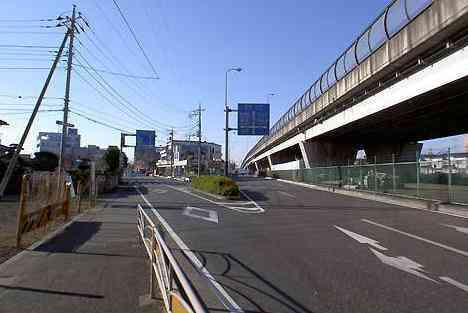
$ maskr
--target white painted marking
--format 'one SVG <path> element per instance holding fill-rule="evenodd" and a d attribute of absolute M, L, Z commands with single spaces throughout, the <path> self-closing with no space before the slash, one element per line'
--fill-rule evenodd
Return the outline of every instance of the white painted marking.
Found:
<path fill-rule="evenodd" d="M 244 312 L 241 307 L 237 304 L 222 286 L 211 274 L 202 264 L 197 257 L 188 247 L 182 240 L 175 232 L 172 228 L 167 222 L 157 211 L 141 192 L 138 187 L 135 187 L 138 192 L 142 198 L 167 231 L 174 241 L 191 262 L 205 277 L 211 284 L 212 287 L 215 291 L 215 293 L 218 298 L 229 311 L 232 312 L 242 313 Z"/>
<path fill-rule="evenodd" d="M 152 189 L 151 191 L 155 193 L 162 194 L 166 193 L 168 190 L 162 189 Z"/>
<path fill-rule="evenodd" d="M 297 198 L 295 196 L 291 194 L 284 191 L 279 191 L 277 192 L 285 196 L 293 198 Z"/>
<path fill-rule="evenodd" d="M 466 292 L 468 292 L 468 286 L 449 277 L 440 276 L 439 279 L 448 283 Z"/>
<path fill-rule="evenodd" d="M 379 227 L 404 235 L 408 236 L 408 237 L 422 241 L 433 245 L 444 249 L 464 256 L 468 257 L 468 252 L 448 246 L 419 236 L 408 233 L 382 224 L 377 223 L 367 219 L 362 219 L 362 221 L 373 225 Z"/>
<path fill-rule="evenodd" d="M 338 226 L 334 225 L 335 229 L 336 228 L 350 237 L 362 244 L 367 244 L 372 246 L 380 250 L 384 250 L 384 251 L 388 250 L 388 249 L 380 245 L 378 241 L 372 239 L 353 232 L 342 228 Z"/>
<path fill-rule="evenodd" d="M 226 208 L 232 210 L 244 213 L 263 213 L 265 210 L 256 204 L 251 198 L 246 195 L 246 197 L 257 207 L 253 208 L 249 208 L 233 206 L 226 205 L 226 204 L 221 202 L 217 202 L 199 195 L 186 190 L 177 188 L 173 186 L 167 186 L 167 187 L 175 190 L 181 192 L 185 193 L 198 198 Z"/>
<path fill-rule="evenodd" d="M 370 249 L 379 260 L 383 263 L 398 269 L 406 272 L 433 282 L 438 284 L 438 282 L 427 276 L 421 272 L 423 267 L 422 265 L 410 259 L 403 256 L 393 257 L 387 256 L 380 252 L 370 248 Z"/>
<path fill-rule="evenodd" d="M 445 224 L 441 224 L 444 226 L 455 229 L 457 231 L 463 233 L 468 234 L 468 227 L 462 227 L 453 225 Z"/>
<path fill-rule="evenodd" d="M 207 221 L 217 223 L 218 225 L 218 216 L 217 212 L 213 210 L 209 210 L 195 207 L 188 206 L 184 209 L 183 214 L 190 217 L 197 218 Z M 200 215 L 196 213 L 197 211 L 207 213 L 208 215 L 209 216 Z"/>
<path fill-rule="evenodd" d="M 344 190 L 337 190 L 334 192 L 341 194 L 362 199 L 365 199 L 382 203 L 398 205 L 415 209 L 419 210 L 426 213 L 433 214 L 437 214 L 450 216 L 464 219 L 468 219 L 468 216 L 453 213 L 438 211 L 430 210 L 414 206 L 410 206 L 410 205 L 392 202 L 385 200 L 373 197 L 373 195 L 369 194 L 368 197 L 364 197 L 361 195 L 357 196 L 350 193 Z M 324 187 L 322 187 L 305 183 L 298 182 L 281 179 L 276 179 L 277 181 L 285 183 L 297 185 L 302 187 L 317 190 L 330 192 Z"/>
<path fill-rule="evenodd" d="M 241 195 L 242 194 L 254 204 L 257 209 L 261 212 L 265 212 L 265 210 L 257 204 L 257 202 L 252 199 L 248 194 L 241 190 L 240 191 Z"/>

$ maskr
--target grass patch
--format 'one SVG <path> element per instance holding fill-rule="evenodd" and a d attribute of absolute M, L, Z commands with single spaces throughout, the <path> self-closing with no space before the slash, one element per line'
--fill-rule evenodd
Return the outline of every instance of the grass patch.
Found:
<path fill-rule="evenodd" d="M 192 177 L 192 187 L 199 190 L 218 195 L 221 195 L 230 198 L 239 198 L 240 193 L 239 188 L 236 182 L 228 177 L 222 176 L 201 176 L 199 177 Z"/>

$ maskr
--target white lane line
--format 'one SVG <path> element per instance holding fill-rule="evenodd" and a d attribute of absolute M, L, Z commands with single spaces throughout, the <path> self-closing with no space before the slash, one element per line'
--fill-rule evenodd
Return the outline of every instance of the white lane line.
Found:
<path fill-rule="evenodd" d="M 468 286 L 449 277 L 441 276 L 439 279 L 448 283 L 466 292 L 468 292 Z"/>
<path fill-rule="evenodd" d="M 367 200 L 388 204 L 394 205 L 401 206 L 408 208 L 416 209 L 426 213 L 433 214 L 437 214 L 450 216 L 464 219 L 468 219 L 468 216 L 454 213 L 438 211 L 431 210 L 414 206 L 410 206 L 405 204 L 393 202 L 373 197 L 376 195 L 370 194 L 366 196 L 352 194 L 346 190 L 340 190 L 336 189 L 335 193 L 351 197 Z M 281 179 L 275 179 L 278 181 L 284 183 L 296 185 L 306 188 L 312 189 L 320 191 L 331 192 L 325 188 L 327 187 L 321 187 L 316 185 L 312 185 L 305 183 L 298 182 Z"/>
<path fill-rule="evenodd" d="M 407 236 L 411 238 L 419 240 L 433 245 L 452 252 L 468 257 L 468 252 L 458 249 L 452 247 L 447 245 L 430 240 L 419 236 L 402 231 L 392 227 L 377 223 L 367 219 L 362 219 L 362 221 L 373 225 L 379 227 Z"/>
<path fill-rule="evenodd" d="M 447 227 L 452 228 L 459 232 L 466 234 L 468 234 L 468 227 L 462 227 L 453 225 L 445 224 L 440 224 Z"/>
<path fill-rule="evenodd" d="M 242 313 L 244 312 L 241 308 L 220 284 L 202 264 L 197 257 L 188 247 L 176 233 L 172 228 L 167 222 L 157 211 L 141 192 L 137 186 L 136 189 L 142 198 L 145 202 L 151 209 L 151 210 L 161 223 L 177 245 L 178 245 L 181 250 L 198 270 L 200 271 L 211 284 L 211 285 L 214 290 L 217 297 L 230 312 Z"/>
<path fill-rule="evenodd" d="M 277 192 L 285 196 L 293 198 L 297 198 L 295 196 L 291 194 L 284 191 L 279 191 Z"/>
<path fill-rule="evenodd" d="M 221 202 L 217 202 L 199 195 L 186 190 L 181 189 L 171 186 L 168 185 L 167 187 L 177 191 L 185 193 L 198 198 L 209 202 L 223 207 L 232 210 L 244 213 L 263 213 L 265 210 L 257 205 L 250 197 L 246 196 L 249 200 L 251 200 L 256 207 L 254 208 L 249 208 L 233 206 L 226 205 L 226 204 Z"/>
<path fill-rule="evenodd" d="M 218 224 L 219 221 L 217 212 L 213 210 L 209 210 L 190 206 L 187 206 L 183 211 L 182 215 L 183 214 L 187 216 L 200 219 Z M 206 213 L 209 216 L 201 215 L 196 211 Z"/>
<path fill-rule="evenodd" d="M 380 245 L 379 242 L 375 240 L 361 235 L 345 229 L 340 227 L 336 225 L 333 226 L 353 239 L 357 241 L 362 244 L 367 244 L 380 250 L 384 250 L 384 251 L 388 250 L 387 248 Z"/>

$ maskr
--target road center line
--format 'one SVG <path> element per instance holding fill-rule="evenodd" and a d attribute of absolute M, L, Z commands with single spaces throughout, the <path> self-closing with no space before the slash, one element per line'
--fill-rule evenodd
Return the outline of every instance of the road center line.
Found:
<path fill-rule="evenodd" d="M 452 247 L 447 245 L 430 240 L 419 236 L 402 231 L 392 227 L 381 224 L 378 223 L 367 219 L 362 219 L 362 221 L 373 225 L 378 227 L 398 233 L 409 237 L 415 239 L 425 242 L 444 249 L 464 256 L 468 258 L 468 252 L 458 249 Z"/>
<path fill-rule="evenodd" d="M 141 192 L 138 187 L 135 187 L 138 192 L 147 205 L 150 207 L 152 212 L 158 219 L 181 250 L 198 270 L 202 273 L 211 285 L 214 290 L 217 297 L 230 312 L 242 313 L 244 312 L 241 307 L 237 304 L 222 286 L 202 264 L 197 257 L 188 247 L 167 222 L 157 211 Z"/>

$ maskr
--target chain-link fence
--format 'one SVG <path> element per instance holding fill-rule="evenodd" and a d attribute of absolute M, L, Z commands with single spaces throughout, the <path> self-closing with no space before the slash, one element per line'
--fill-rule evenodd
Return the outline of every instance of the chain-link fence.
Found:
<path fill-rule="evenodd" d="M 454 203 L 468 204 L 468 154 L 463 153 L 453 154 L 448 153 L 435 156 L 424 156 L 413 162 L 370 163 L 363 159 L 357 160 L 354 164 L 345 166 L 318 167 L 306 169 L 273 171 L 272 176 L 279 178 L 303 182 L 316 185 L 330 186 L 351 190 L 361 190 L 372 192 L 402 195 Z"/>

